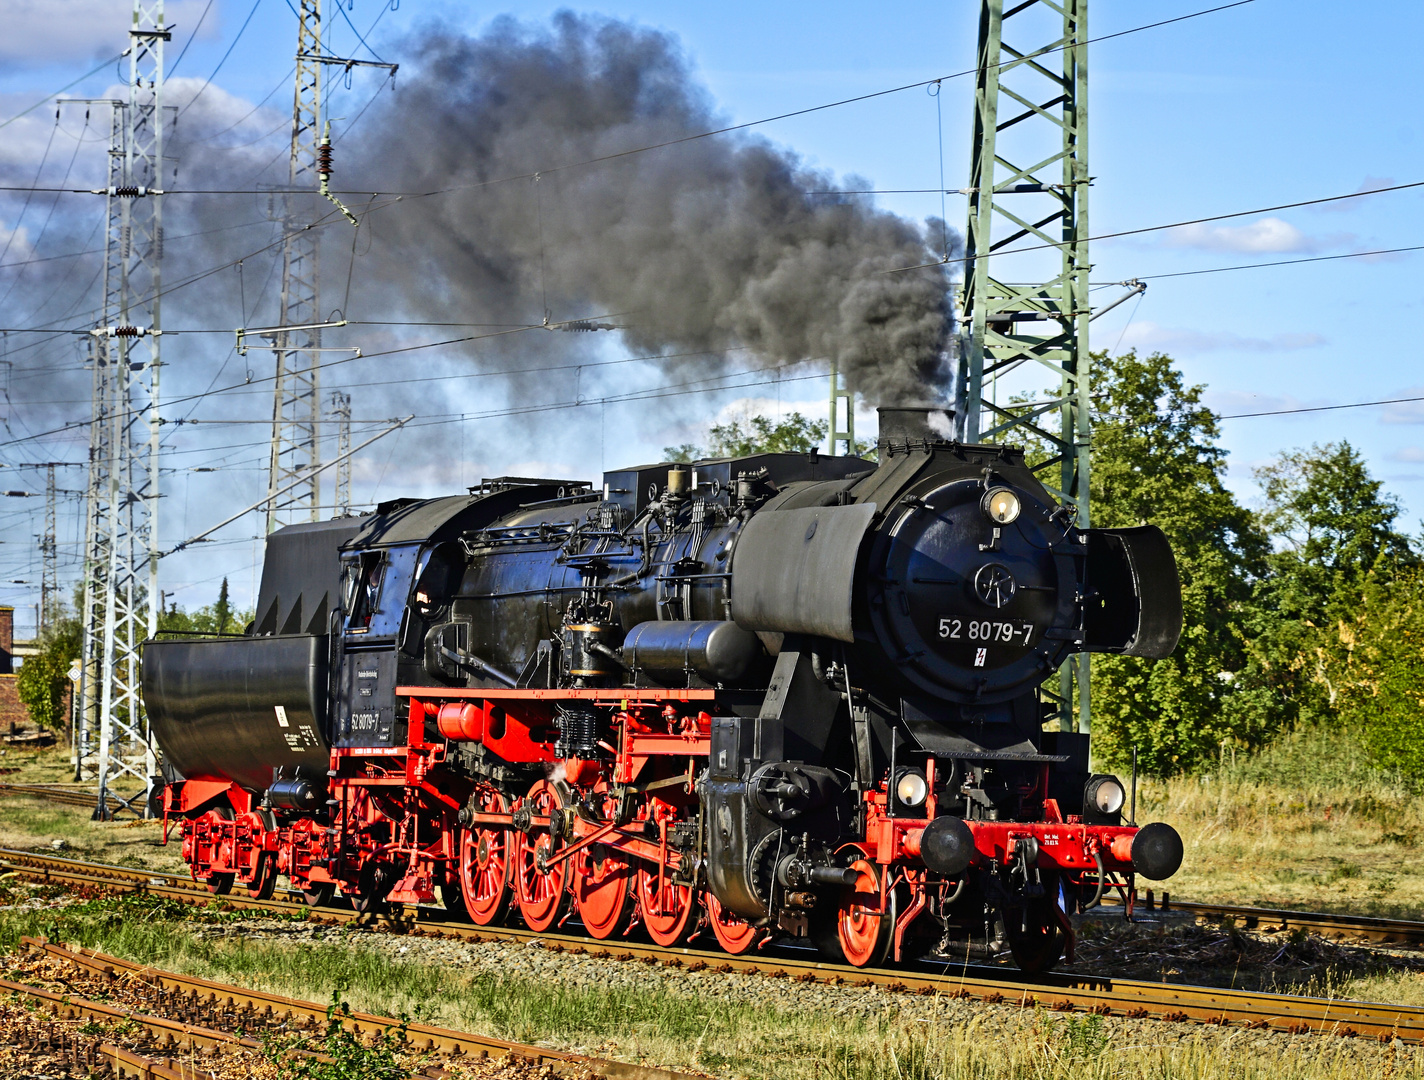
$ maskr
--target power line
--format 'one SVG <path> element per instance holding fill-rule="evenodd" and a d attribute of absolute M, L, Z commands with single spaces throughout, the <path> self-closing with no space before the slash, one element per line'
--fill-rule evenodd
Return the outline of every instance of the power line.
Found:
<path fill-rule="evenodd" d="M 262 0 L 255 0 L 253 6 L 241 27 L 221 59 L 204 83 L 178 114 L 179 117 L 195 104 L 198 99 L 206 90 L 223 66 L 240 40 Z"/>
<path fill-rule="evenodd" d="M 1138 275 L 1138 280 L 1152 280 L 1185 276 L 1192 276 L 1243 270 L 1375 256 L 1424 250 L 1424 244 L 1405 247 L 1292 259 L 1205 269 L 1148 275 Z"/>
<path fill-rule="evenodd" d="M 1165 224 L 1094 235 L 1087 240 L 1094 241 L 1130 236 L 1253 215 L 1328 203 L 1379 194 L 1424 187 L 1424 180 L 1363 191 L 1304 200 L 1241 211 L 1207 216 Z M 998 256 L 1059 249 L 1077 241 L 1062 241 L 1045 243 L 993 252 Z M 968 262 L 972 257 L 936 260 L 938 261 L 880 271 L 887 274 Z"/>
<path fill-rule="evenodd" d="M 169 68 L 166 74 L 167 78 L 172 78 L 198 34 L 212 7 L 214 0 L 208 0 L 192 32 L 177 58 Z"/>
<path fill-rule="evenodd" d="M 111 64 L 127 56 L 130 50 L 126 49 L 120 53 L 106 59 L 94 68 L 65 86 L 41 99 L 21 112 L 0 123 L 1 129 L 22 118 L 76 85 L 99 72 Z"/>
<path fill-rule="evenodd" d="M 1414 403 L 1424 401 L 1424 396 L 1415 396 L 1335 405 L 1273 410 L 1239 414 L 1230 414 L 1218 416 L 1220 420 L 1331 411 L 1393 404 L 1406 403 Z"/>

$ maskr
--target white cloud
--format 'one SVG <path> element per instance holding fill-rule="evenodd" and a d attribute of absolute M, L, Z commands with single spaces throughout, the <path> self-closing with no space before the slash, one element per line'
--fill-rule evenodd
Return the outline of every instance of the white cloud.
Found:
<path fill-rule="evenodd" d="M 22 226 L 13 230 L 0 223 L 0 252 L 4 252 L 2 262 L 11 263 L 29 258 L 33 254 L 28 239 L 28 230 Z"/>
<path fill-rule="evenodd" d="M 127 47 L 133 9 L 132 0 L 0 0 L 0 24 L 5 30 L 0 36 L 0 59 L 11 65 L 34 67 L 55 63 L 97 61 Z M 205 6 L 205 0 L 168 0 L 165 6 L 165 22 L 177 25 L 184 37 L 196 26 Z M 219 20 L 211 12 L 200 31 L 205 38 L 219 32 Z"/>
<path fill-rule="evenodd" d="M 1393 186 L 1397 183 L 1393 177 L 1379 177 L 1367 176 L 1356 190 L 1356 194 L 1366 194 Z M 1360 204 L 1352 199 L 1343 199 L 1332 202 L 1324 203 L 1312 208 L 1319 212 L 1345 212 L 1357 208 Z"/>
<path fill-rule="evenodd" d="M 1227 331 L 1204 331 L 1192 329 L 1168 327 L 1149 321 L 1139 321 L 1131 324 L 1123 333 L 1119 351 L 1130 349 L 1185 353 L 1225 350 L 1257 352 L 1278 352 L 1311 348 L 1326 344 L 1326 339 L 1322 335 L 1311 332 L 1287 332 L 1265 337 L 1250 337 Z"/>
<path fill-rule="evenodd" d="M 1424 400 L 1399 402 L 1385 407 L 1382 419 L 1384 423 L 1401 424 L 1417 424 L 1424 423 Z M 1411 387 L 1390 396 L 1400 398 L 1419 397 L 1424 398 L 1424 387 Z M 1398 460 L 1424 460 L 1424 458 L 1402 458 Z"/>
<path fill-rule="evenodd" d="M 1408 446 L 1387 454 L 1387 460 L 1410 463 L 1417 463 L 1424 462 L 1424 448 L 1413 446 Z"/>
<path fill-rule="evenodd" d="M 1312 238 L 1290 223 L 1275 217 L 1267 217 L 1252 223 L 1238 226 L 1226 225 L 1198 224 L 1182 226 L 1167 232 L 1165 241 L 1169 246 L 1202 250 L 1248 253 L 1297 253 L 1318 251 L 1323 246 L 1338 243 L 1342 238 Z"/>

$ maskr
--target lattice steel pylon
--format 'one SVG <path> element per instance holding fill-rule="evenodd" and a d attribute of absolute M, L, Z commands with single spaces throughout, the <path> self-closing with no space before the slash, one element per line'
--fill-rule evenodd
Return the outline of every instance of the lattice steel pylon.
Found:
<path fill-rule="evenodd" d="M 147 813 L 146 793 L 157 765 L 142 704 L 140 658 L 141 643 L 157 631 L 159 595 L 157 589 L 161 342 L 162 173 L 165 108 L 162 103 L 164 44 L 169 38 L 162 0 L 135 0 L 130 38 L 129 100 L 119 113 L 111 156 L 104 290 L 104 318 L 94 332 L 94 399 L 86 536 L 82 715 L 98 781 L 95 818 L 109 817 L 111 800 L 139 814 Z M 83 772 L 85 753 L 79 753 L 79 772 Z"/>
<path fill-rule="evenodd" d="M 333 391 L 331 395 L 331 413 L 335 419 L 337 427 L 337 442 L 335 472 L 335 516 L 346 517 L 351 515 L 351 464 L 350 457 L 351 435 L 351 395 L 343 391 Z"/>
<path fill-rule="evenodd" d="M 830 386 L 828 424 L 828 452 L 833 455 L 840 454 L 853 455 L 855 451 L 854 420 L 854 407 L 855 391 L 839 370 L 837 362 L 832 359 L 829 374 Z"/>
<path fill-rule="evenodd" d="M 1050 450 L 1037 469 L 1052 493 L 1076 509 L 1078 526 L 1089 525 L 1090 394 L 1087 109 L 1087 0 L 1017 0 L 1006 13 L 1004 0 L 981 0 L 965 273 L 961 310 L 961 356 L 966 367 L 960 416 L 966 442 L 1024 442 Z M 1086 653 L 1072 658 L 1061 670 L 1056 707 L 1062 730 L 1090 731 L 1089 665 Z M 1055 380 L 1057 391 L 1027 403 L 999 402 L 998 383 L 1024 368 Z M 1039 249 L 1025 254 L 1012 254 L 1015 246 Z M 1057 485 L 1047 473 L 1057 465 Z"/>
<path fill-rule="evenodd" d="M 320 328 L 319 249 L 318 230 L 301 227 L 296 216 L 304 196 L 283 196 L 283 269 L 279 326 L 286 327 L 272 335 L 276 364 L 266 531 L 300 521 L 317 521 L 320 502 L 320 476 L 313 471 L 320 461 Z M 299 0 L 299 23 L 288 185 L 291 189 L 310 188 L 315 199 L 323 81 L 321 0 Z"/>
<path fill-rule="evenodd" d="M 41 588 L 41 602 L 38 621 L 38 630 L 41 634 L 49 624 L 58 600 L 57 537 L 57 496 L 55 463 L 46 463 L 46 495 L 43 531 L 40 542 L 42 561 Z"/>

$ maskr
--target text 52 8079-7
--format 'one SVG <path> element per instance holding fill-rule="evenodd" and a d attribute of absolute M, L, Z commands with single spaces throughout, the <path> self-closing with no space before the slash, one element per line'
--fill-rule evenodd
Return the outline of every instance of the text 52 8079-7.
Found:
<path fill-rule="evenodd" d="M 947 617 L 939 619 L 939 636 L 944 639 L 963 639 L 982 642 L 1016 644 L 1025 647 L 1029 645 L 1034 627 L 1033 622 L 1023 621 L 1019 622 L 963 619 L 955 617 Z"/>

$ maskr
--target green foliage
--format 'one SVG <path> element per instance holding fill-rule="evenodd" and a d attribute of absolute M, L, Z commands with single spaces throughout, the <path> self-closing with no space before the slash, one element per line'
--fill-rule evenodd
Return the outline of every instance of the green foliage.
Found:
<path fill-rule="evenodd" d="M 20 668 L 16 680 L 17 694 L 28 711 L 31 722 L 49 730 L 62 731 L 67 727 L 68 717 L 64 708 L 64 692 L 72 685 L 68 675 L 71 664 L 80 657 L 82 640 L 80 619 L 63 606 L 50 613 L 48 623 L 40 636 L 37 655 L 27 658 Z"/>
<path fill-rule="evenodd" d="M 1367 577 L 1390 574 L 1418 563 L 1409 538 L 1394 528 L 1400 506 L 1371 475 L 1361 457 L 1348 442 L 1286 452 L 1254 473 L 1266 496 L 1262 520 L 1277 548 L 1268 558 L 1270 572 L 1257 583 L 1256 598 L 1242 625 L 1249 660 L 1238 680 L 1238 689 L 1260 712 L 1274 715 L 1282 727 L 1336 721 L 1335 703 L 1324 668 L 1340 649 L 1332 624 L 1355 616 Z"/>
<path fill-rule="evenodd" d="M 1333 641 L 1323 639 L 1317 650 L 1315 675 L 1344 724 L 1356 734 L 1378 764 L 1412 779 L 1424 779 L 1424 571 L 1417 567 L 1402 569 L 1382 560 L 1367 576 L 1355 607 L 1331 626 Z"/>
<path fill-rule="evenodd" d="M 780 422 L 760 415 L 751 417 L 745 422 L 735 420 L 710 428 L 710 445 L 706 452 L 698 445 L 687 443 L 665 448 L 664 455 L 667 461 L 689 462 L 709 458 L 739 457 L 762 453 L 806 453 L 817 448 L 827 435 L 829 425 L 824 421 L 811 421 L 797 410 Z"/>
<path fill-rule="evenodd" d="M 1154 524 L 1163 529 L 1174 550 L 1182 586 L 1184 629 L 1175 654 L 1163 660 L 1098 655 L 1093 658 L 1094 752 L 1109 764 L 1122 767 L 1138 746 L 1140 767 L 1159 775 L 1188 771 L 1216 757 L 1223 741 L 1257 746 L 1276 732 L 1257 710 L 1235 707 L 1232 680 L 1247 662 L 1238 624 L 1252 597 L 1254 583 L 1265 571 L 1269 544 L 1254 518 L 1225 486 L 1226 452 L 1219 445 L 1218 418 L 1201 402 L 1203 387 L 1187 385 L 1169 357 L 1159 353 L 1142 358 L 1131 352 L 1115 358 L 1097 355 L 1100 418 L 1094 433 L 1091 479 L 1092 525 L 1102 527 Z"/>
<path fill-rule="evenodd" d="M 252 610 L 235 610 L 230 602 L 228 580 L 224 577 L 221 584 L 217 600 L 213 603 L 190 613 L 183 610 L 175 603 L 163 611 L 159 620 L 159 632 L 176 631 L 215 634 L 240 632 L 255 618 Z"/>
<path fill-rule="evenodd" d="M 327 1010 L 327 1027 L 323 1036 L 316 1039 L 295 1035 L 277 1036 L 264 1040 L 263 1053 L 267 1061 L 280 1069 L 282 1076 L 294 1080 L 404 1080 L 420 1067 L 402 1064 L 398 1055 L 405 1040 L 405 1023 L 395 1032 L 385 1029 L 367 1043 L 344 1026 L 351 1013 L 350 1006 L 339 998 L 342 990 L 333 992 L 331 1003 Z"/>

